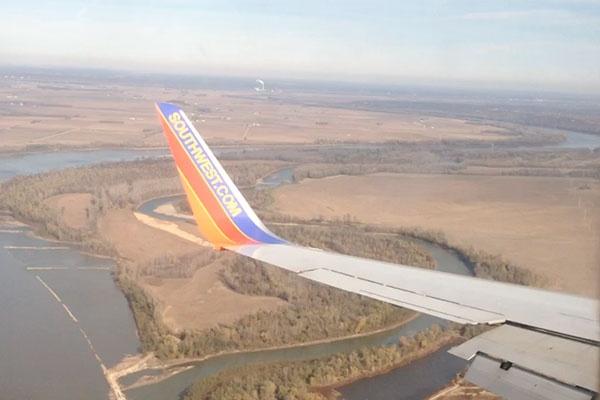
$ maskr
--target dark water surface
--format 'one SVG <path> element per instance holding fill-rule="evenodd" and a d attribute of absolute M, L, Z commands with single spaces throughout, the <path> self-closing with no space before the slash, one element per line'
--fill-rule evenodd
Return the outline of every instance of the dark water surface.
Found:
<path fill-rule="evenodd" d="M 25 399 L 106 399 L 109 389 L 99 363 L 80 330 L 87 334 L 103 364 L 108 367 L 113 366 L 126 354 L 135 354 L 140 350 L 134 322 L 126 300 L 112 279 L 111 271 L 104 268 L 114 268 L 113 260 L 88 256 L 71 249 L 47 250 L 11 249 L 10 246 L 51 247 L 57 244 L 27 236 L 29 229 L 19 229 L 0 227 L 0 244 L 0 399 L 14 400 Z M 72 319 L 61 304 L 40 281 L 39 276 L 56 294 L 77 320 Z M 57 270 L 30 270 L 26 268 L 68 268 Z M 80 269 L 98 267 L 103 269 Z"/>
<path fill-rule="evenodd" d="M 8 179 L 15 175 L 24 175 L 31 174 L 70 167 L 75 167 L 105 162 L 130 161 L 147 157 L 154 157 L 171 155 L 167 149 L 143 150 L 116 149 L 114 150 L 76 151 L 31 154 L 12 156 L 0 157 L 0 180 Z"/>
<path fill-rule="evenodd" d="M 592 149 L 600 147 L 600 135 L 584 133 L 569 131 L 557 131 L 565 136 L 566 140 L 565 141 L 556 145 L 551 147 L 566 148 L 585 148 Z"/>
<path fill-rule="evenodd" d="M 360 380 L 353 383 L 337 389 L 342 395 L 339 400 L 379 400 L 383 399 L 396 400 L 406 400 L 423 399 L 445 386 L 455 377 L 457 373 L 466 367 L 466 361 L 452 355 L 447 352 L 452 346 L 445 346 L 429 356 L 415 361 L 403 367 L 395 369 L 386 374 Z"/>
<path fill-rule="evenodd" d="M 113 280 L 114 260 L 84 255 L 75 249 L 22 249 L 10 247 L 69 247 L 64 245 L 30 237 L 30 228 L 0 227 L 0 400 L 40 399 L 56 400 L 77 399 L 106 400 L 109 389 L 100 366 L 112 367 L 127 354 L 137 354 L 140 346 L 133 317 L 125 298 Z M 124 161 L 166 155 L 167 149 L 159 150 L 109 150 L 62 152 L 0 157 L 0 181 L 18 174 L 30 174 L 68 167 L 87 165 L 109 161 Z M 42 281 L 52 289 L 60 301 L 43 285 Z M 86 334 L 93 346 L 93 351 L 81 331 Z M 53 270 L 27 269 L 29 268 L 60 268 Z"/>

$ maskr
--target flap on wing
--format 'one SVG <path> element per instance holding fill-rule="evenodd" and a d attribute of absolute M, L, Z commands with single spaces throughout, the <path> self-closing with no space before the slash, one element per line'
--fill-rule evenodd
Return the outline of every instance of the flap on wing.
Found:
<path fill-rule="evenodd" d="M 512 375 L 515 380 L 520 379 L 524 386 L 535 381 L 533 377 L 525 377 L 525 373 L 532 374 L 543 382 L 550 381 L 567 386 L 584 388 L 591 392 L 598 392 L 600 384 L 597 369 L 600 359 L 600 349 L 594 345 L 544 333 L 508 325 L 503 325 L 480 335 L 450 350 L 450 353 L 467 360 L 475 359 L 470 371 L 476 367 L 467 379 L 474 383 L 502 395 L 500 391 L 482 385 L 482 373 L 487 370 L 488 361 L 478 361 L 482 355 L 494 361 L 493 374 L 486 378 L 492 381 L 506 380 Z M 519 373 L 511 375 L 507 373 L 511 368 L 504 370 L 499 367 L 501 361 L 509 362 L 504 366 L 518 367 Z M 545 383 L 539 387 L 548 387 Z"/>
<path fill-rule="evenodd" d="M 593 341 L 600 342 L 600 326 L 598 322 L 598 301 L 568 294 L 457 275 L 436 271 L 360 258 L 288 244 L 257 244 L 259 245 L 227 246 L 229 250 L 288 270 L 312 280 L 443 318 L 463 323 L 479 323 L 496 324 L 508 321 Z"/>
<path fill-rule="evenodd" d="M 438 299 L 384 284 L 376 281 L 361 277 L 351 276 L 335 270 L 325 269 L 317 269 L 298 273 L 299 275 L 315 281 L 333 286 L 337 288 L 356 293 L 375 299 L 445 319 L 460 323 L 467 323 L 474 324 L 492 321 L 503 322 L 502 315 L 475 308 Z"/>
<path fill-rule="evenodd" d="M 565 385 L 523 369 L 518 366 L 513 366 L 507 369 L 502 362 L 479 354 L 474 360 L 465 377 L 466 380 L 509 400 L 591 400 L 595 394 L 569 385 Z"/>

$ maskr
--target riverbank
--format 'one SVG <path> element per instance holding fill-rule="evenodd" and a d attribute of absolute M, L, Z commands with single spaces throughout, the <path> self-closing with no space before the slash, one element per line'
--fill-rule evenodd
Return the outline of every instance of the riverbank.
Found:
<path fill-rule="evenodd" d="M 191 371 L 193 370 L 185 367 L 186 366 L 181 366 L 182 370 L 179 371 L 174 375 L 171 376 L 176 379 L 176 375 L 179 376 Z M 287 347 L 285 346 L 277 348 L 274 350 L 293 349 L 300 349 L 303 347 L 308 346 L 306 345 L 302 346 L 291 346 Z M 222 355 L 239 355 L 244 352 L 238 351 L 231 353 L 219 353 Z M 216 354 L 211 357 L 214 359 L 219 358 L 219 354 Z M 263 350 L 257 350 L 253 353 L 261 353 Z M 328 344 L 333 343 L 330 341 L 322 342 Z M 162 380 L 167 380 L 170 378 L 166 376 Z M 337 341 L 342 341 L 346 339 L 341 339 Z M 316 342 L 312 344 L 319 344 Z M 364 335 L 369 336 L 370 334 Z M 359 335 L 361 337 L 365 337 L 360 335 Z M 185 360 L 181 362 L 186 362 Z M 205 361 L 207 360 L 203 358 Z M 365 228 L 367 227 L 362 227 Z M 177 367 L 172 367 L 175 368 Z"/>
<path fill-rule="evenodd" d="M 181 375 L 189 371 L 187 370 L 182 370 L 176 375 Z M 120 232 L 130 232 L 130 229 L 119 229 Z M 333 343 L 329 340 L 326 340 L 322 343 L 327 344 Z M 372 335 L 359 335 L 356 337 L 363 337 L 370 336 Z M 118 198 L 111 200 L 112 202 L 118 202 Z M 152 245 L 153 241 L 149 239 L 148 244 Z M 298 349 L 306 348 L 306 344 L 305 346 L 299 346 Z M 298 346 L 292 346 L 287 348 L 293 349 Z M 256 354 L 260 353 L 263 354 L 261 351 L 255 351 Z M 233 354 L 240 354 L 243 352 L 237 352 Z M 286 286 L 290 284 L 294 285 L 291 282 L 288 284 L 283 285 Z M 284 347 L 279 346 L 280 348 L 279 350 L 283 349 Z M 343 339 L 337 341 L 342 343 Z M 156 235 L 156 232 L 153 232 L 152 235 Z M 379 238 L 375 241 L 380 242 Z M 138 239 L 143 239 L 143 237 L 139 237 Z M 185 368 L 185 365 L 180 367 Z M 157 238 L 155 236 L 153 240 Z M 128 240 L 125 237 L 124 240 Z M 319 343 L 313 343 L 315 345 Z M 212 358 L 218 358 L 217 356 Z M 166 376 L 163 378 L 167 379 Z M 252 323 L 255 324 L 255 322 Z"/>
<path fill-rule="evenodd" d="M 414 142 L 410 141 L 390 143 L 389 141 L 357 141 L 347 140 L 328 143 L 303 143 L 289 142 L 273 143 L 268 141 L 247 143 L 241 141 L 236 143 L 228 142 L 210 142 L 211 149 L 217 153 L 222 149 L 227 152 L 231 149 L 239 149 L 239 151 L 294 147 L 295 148 L 311 148 L 320 149 L 327 148 L 374 149 L 402 145 L 438 146 L 439 142 L 434 140 L 427 142 Z M 163 151 L 167 157 L 171 157 L 168 147 L 163 145 L 151 146 L 138 146 L 111 144 L 105 146 L 67 145 L 61 143 L 50 145 L 32 145 L 28 147 L 15 148 L 11 149 L 0 148 L 0 159 L 13 157 L 76 152 L 119 151 Z M 530 147 L 551 148 L 561 149 L 566 148 L 587 148 L 592 149 L 600 146 L 600 133 L 592 132 L 581 132 L 544 128 L 548 135 L 560 135 L 564 140 L 558 141 L 550 139 L 544 143 L 533 142 L 528 145 L 517 139 L 512 144 L 510 139 L 506 139 L 502 142 L 496 143 L 496 145 L 517 149 Z M 481 148 L 489 145 L 485 142 L 477 144 L 472 144 L 473 148 Z M 458 140 L 454 145 L 464 148 L 469 148 Z M 453 146 L 453 142 L 448 142 L 444 145 Z"/>
<path fill-rule="evenodd" d="M 167 178 L 170 184 L 173 180 L 165 175 L 164 166 L 165 162 L 136 162 L 127 167 L 123 164 L 110 165 L 78 169 L 69 169 L 11 182 L 7 184 L 12 192 L 28 199 L 26 203 L 10 198 L 10 205 L 26 219 L 31 212 L 32 220 L 39 220 L 47 229 L 41 229 L 42 233 L 50 233 L 49 229 L 63 240 L 73 238 L 94 239 L 94 243 L 105 242 L 107 238 L 118 246 L 122 243 L 131 243 L 131 235 L 127 234 L 122 240 L 110 233 L 116 229 L 108 230 L 106 235 L 102 235 L 105 217 L 104 213 L 110 216 L 114 209 L 127 208 L 132 200 L 155 195 L 158 192 L 169 193 L 169 188 L 165 186 L 163 180 Z M 87 213 L 90 218 L 89 228 L 100 225 L 100 234 L 96 231 L 86 232 L 69 226 L 59 219 L 61 211 L 37 207 L 32 208 L 28 207 L 28 202 L 37 201 L 46 206 L 45 200 L 65 191 L 64 181 L 69 180 L 69 189 L 78 194 L 90 189 L 90 181 L 88 175 L 93 175 L 94 184 L 100 184 L 103 188 L 99 193 L 94 205 L 101 213 L 91 210 Z M 173 235 L 161 236 L 155 228 L 147 228 L 147 236 L 140 236 L 141 222 L 131 219 L 135 225 L 118 225 L 116 232 L 121 233 L 130 232 L 133 227 L 138 233 L 135 246 L 147 245 L 154 248 L 157 239 L 162 245 L 165 238 Z M 128 167 L 134 175 L 139 177 L 131 179 L 137 183 L 127 187 L 119 183 L 118 178 L 127 176 Z M 161 272 L 160 280 L 152 279 L 151 288 L 158 287 L 156 282 L 176 282 Z M 273 168 L 267 165 L 254 171 L 257 177 L 262 177 Z M 156 173 L 161 174 L 158 187 L 154 181 L 146 181 L 148 175 L 157 178 Z M 348 321 L 351 325 L 345 324 L 341 330 L 353 331 L 356 322 Z M 116 210 L 116 221 L 125 222 L 121 214 L 127 210 Z M 248 167 L 232 168 L 244 174 L 248 175 Z M 174 248 L 170 246 L 155 254 L 162 257 L 166 251 L 170 251 Z M 34 181 L 39 189 L 32 194 L 30 181 Z M 136 255 L 125 254 L 125 258 L 138 261 Z M 275 298 L 280 296 L 274 291 L 264 293 Z M 50 225 L 47 221 L 46 216 L 56 217 Z M 138 180 L 146 185 L 148 189 L 137 184 Z M 281 333 L 273 332 L 272 337 L 279 337 Z M 150 253 L 144 251 L 142 256 L 147 257 Z M 189 246 L 190 251 L 198 247 Z M 197 291 L 190 287 L 190 293 Z M 256 295 L 256 293 L 247 293 L 247 295 Z M 360 311 L 357 318 L 362 318 Z M 368 323 L 366 329 L 370 329 Z M 256 177 L 252 181 L 256 182 Z"/>
<path fill-rule="evenodd" d="M 126 146 L 103 146 L 99 147 L 89 146 L 66 146 L 58 145 L 50 148 L 34 150 L 32 149 L 19 149 L 9 150 L 0 148 L 0 160 L 4 158 L 13 157 L 62 153 L 79 152 L 115 151 L 137 151 L 141 152 L 146 151 L 164 151 L 166 155 L 170 155 L 169 148 L 166 146 L 142 146 L 138 147 Z"/>
<path fill-rule="evenodd" d="M 381 332 L 392 329 L 399 325 L 397 324 L 390 327 L 386 327 L 386 329 L 380 329 L 373 332 L 359 334 L 342 337 L 338 337 L 337 339 L 333 339 L 329 338 L 324 340 L 319 340 L 307 342 L 299 343 L 298 345 L 290 346 L 281 346 L 271 347 L 275 350 L 278 350 L 286 348 L 303 347 L 323 343 L 323 344 L 330 343 L 333 341 L 339 341 L 347 339 L 351 337 L 355 337 L 355 338 L 367 336 L 370 334 Z M 112 384 L 114 376 L 112 373 L 109 377 L 111 384 Z M 180 362 L 188 362 L 194 360 L 180 360 Z M 114 390 L 116 394 L 114 396 L 120 396 L 118 391 Z M 410 318 L 404 320 L 401 322 L 406 323 Z M 136 368 L 142 368 L 140 365 Z M 235 353 L 242 353 L 239 351 Z M 169 370 L 172 371 L 172 369 Z"/>
<path fill-rule="evenodd" d="M 189 366 L 184 365 L 187 362 L 205 360 L 207 358 L 200 358 L 202 359 L 190 360 L 179 360 L 172 365 L 161 378 L 155 381 L 149 380 L 146 384 L 154 383 L 168 379 L 173 376 L 190 370 Z M 306 343 L 295 346 L 279 346 L 273 350 L 281 350 L 286 348 L 293 349 L 300 349 L 304 347 L 314 345 L 320 343 L 329 344 L 336 341 L 340 342 L 351 337 L 364 337 L 374 335 L 377 333 L 391 330 L 395 327 L 390 327 L 392 328 L 379 330 L 377 332 L 373 332 L 357 335 L 353 335 L 343 338 L 314 341 L 309 344 Z M 144 369 L 140 364 L 138 367 L 133 369 L 129 369 L 128 375 L 139 369 Z M 116 382 L 112 373 L 108 375 L 109 382 Z M 115 393 L 120 393 L 121 390 L 119 385 L 118 390 L 120 391 L 115 390 Z M 256 350 L 255 353 L 261 353 L 263 350 Z M 232 354 L 239 354 L 244 352 L 235 352 Z M 218 355 L 213 355 L 212 358 L 218 357 Z M 404 323 L 409 322 L 406 319 Z M 416 316 L 413 316 L 412 320 Z"/>
<path fill-rule="evenodd" d="M 32 228 L 24 224 L 11 222 L 11 217 L 5 214 L 2 219 L 0 235 L 0 304 L 11 304 L 11 307 L 0 307 L 0 337 L 8 337 L 11 345 L 0 348 L 0 398 L 12 397 L 11 393 L 18 393 L 17 398 L 49 398 L 53 399 L 80 398 L 95 400 L 106 400 L 109 392 L 111 397 L 123 399 L 105 374 L 106 370 L 116 364 L 127 354 L 135 353 L 139 345 L 134 324 L 126 300 L 114 283 L 112 261 L 78 251 L 78 246 L 34 235 Z M 23 385 L 23 379 L 34 380 L 39 376 L 50 382 L 60 382 L 59 385 L 42 384 Z M 64 361 L 60 368 L 56 368 L 56 360 Z M 32 328 L 39 324 L 43 329 Z M 18 359 L 18 363 L 6 362 Z"/>
<path fill-rule="evenodd" d="M 240 366 L 203 378 L 185 391 L 184 399 L 191 400 L 210 398 L 232 398 L 236 396 L 244 397 L 265 389 L 265 385 L 272 385 L 280 395 L 289 394 L 292 398 L 305 399 L 324 399 L 335 395 L 332 388 L 342 383 L 346 383 L 367 375 L 376 375 L 378 371 L 388 371 L 395 366 L 404 365 L 410 361 L 421 360 L 425 355 L 433 353 L 443 345 L 449 346 L 455 339 L 468 338 L 472 332 L 464 331 L 453 326 L 445 329 L 434 326 L 411 337 L 402 338 L 399 343 L 385 346 L 356 348 L 348 351 L 329 354 L 316 358 L 301 358 L 292 360 L 272 362 L 265 364 Z M 437 387 L 431 390 L 428 394 L 437 389 Z"/>
<path fill-rule="evenodd" d="M 131 390 L 136 393 L 132 395 L 134 399 L 142 398 L 146 398 L 149 391 L 145 391 L 138 394 L 134 388 L 134 387 L 138 388 L 146 386 L 155 390 L 161 393 L 161 383 L 163 382 L 170 387 L 173 387 L 174 383 L 170 378 L 175 378 L 176 380 L 177 376 L 161 375 L 158 379 L 154 376 L 151 376 L 147 378 L 143 378 L 134 384 L 136 386 L 127 386 L 127 391 Z M 194 369 L 190 370 L 186 369 L 182 369 L 181 371 L 176 371 L 178 376 L 180 373 L 181 375 L 192 376 L 195 372 L 196 369 L 201 370 L 208 367 L 201 368 L 200 365 L 204 364 L 199 360 L 208 361 L 203 357 L 196 361 L 199 361 L 194 365 L 199 365 Z M 149 208 L 144 207 L 145 212 L 152 212 L 155 208 L 163 206 L 163 202 L 159 201 L 153 201 L 152 204 L 153 206 Z M 277 347 L 278 349 L 293 348 L 301 349 L 302 347 L 306 347 L 311 345 L 300 345 L 298 346 L 291 346 Z M 199 378 L 194 379 L 192 378 L 183 378 L 179 381 L 185 382 L 189 382 L 191 383 Z M 443 259 L 442 263 L 445 267 L 453 263 L 448 260 Z M 166 214 L 162 214 L 161 218 L 169 219 L 174 217 L 171 215 L 165 215 L 167 214 L 171 214 L 167 212 Z M 373 229 L 365 226 L 366 227 L 360 228 L 375 234 L 376 234 Z M 263 349 L 253 352 L 256 354 L 264 354 L 264 352 L 269 350 Z M 186 360 L 182 360 L 175 363 L 180 366 L 182 362 L 184 368 L 186 365 Z M 236 352 L 232 354 L 239 355 L 249 354 L 244 352 Z M 181 383 L 181 390 L 190 383 Z M 367 336 L 376 335 L 373 333 L 369 334 L 363 335 L 351 335 L 354 336 Z M 168 395 L 166 393 L 162 392 L 165 397 L 163 398 L 172 398 Z M 220 357 L 217 355 L 212 357 L 215 361 Z M 240 363 L 244 363 L 244 361 L 239 361 L 233 365 L 239 365 Z M 172 200 L 170 198 L 166 199 L 167 203 Z M 386 235 L 392 235 L 392 233 L 386 233 Z M 240 357 L 239 356 L 240 360 L 244 359 L 244 357 Z M 325 342 L 331 343 L 331 341 L 327 340 Z M 155 376 L 155 371 L 151 374 Z M 457 254 L 454 258 L 458 259 Z M 344 339 L 337 340 L 342 342 Z M 140 384 L 145 384 L 144 386 L 140 386 Z M 423 316 L 418 317 L 423 319 Z M 384 240 L 383 238 L 377 240 Z M 319 227 L 324 228 L 322 225 Z M 451 254 L 448 251 L 447 254 Z"/>
<path fill-rule="evenodd" d="M 197 362 L 208 359 L 205 357 L 199 359 L 179 360 L 171 366 L 169 371 L 158 379 L 154 380 L 150 379 L 144 384 L 146 385 L 160 382 L 173 376 L 187 371 L 189 370 L 189 367 L 183 364 L 196 361 Z M 310 345 L 310 344 L 303 344 L 305 345 L 291 346 L 278 346 L 275 350 L 279 349 L 290 348 L 299 348 L 304 347 Z M 316 341 L 312 343 L 312 344 L 323 343 L 332 343 L 332 340 L 325 340 L 323 341 Z M 365 334 L 361 335 L 352 335 L 349 337 L 361 337 L 368 336 L 371 334 Z M 219 354 L 211 355 L 211 358 L 215 358 L 226 353 Z M 127 387 L 129 389 L 135 387 L 140 387 L 143 385 L 139 385 L 135 386 Z M 229 354 L 238 354 L 243 352 L 237 351 Z M 125 375 L 129 375 L 136 370 L 130 370 L 130 373 Z M 177 369 L 177 366 L 181 368 L 173 372 L 173 369 Z M 262 350 L 255 350 L 256 354 Z M 340 338 L 339 341 L 344 340 L 344 338 Z"/>
<path fill-rule="evenodd" d="M 158 360 L 154 363 L 144 365 L 140 364 L 140 368 L 134 369 L 129 368 L 125 374 L 119 372 L 120 367 L 116 367 L 115 372 L 119 374 L 120 378 L 137 373 L 146 369 L 160 369 L 164 370 L 164 374 L 142 377 L 137 381 L 123 388 L 125 391 L 141 387 L 158 383 L 188 369 L 186 367 L 193 363 L 198 363 L 222 356 L 240 354 L 249 354 L 270 351 L 292 349 L 298 349 L 319 344 L 331 344 L 355 338 L 360 338 L 392 331 L 406 325 L 410 322 L 419 317 L 418 312 L 406 319 L 391 326 L 373 331 L 339 337 L 314 340 L 291 345 L 274 346 L 264 348 L 248 349 L 222 352 L 201 357 L 196 357 L 173 360 L 162 362 Z M 167 371 L 178 367 L 182 368 L 175 372 Z"/>
<path fill-rule="evenodd" d="M 465 339 L 460 337 L 449 337 L 442 340 L 429 344 L 425 347 L 412 352 L 410 355 L 399 362 L 377 371 L 370 372 L 366 372 L 335 384 L 321 387 L 317 387 L 310 389 L 313 391 L 321 394 L 329 400 L 335 400 L 342 394 L 337 390 L 344 386 L 350 385 L 361 380 L 386 374 L 394 370 L 405 366 L 415 361 L 429 356 L 443 348 L 452 345 L 457 345 L 465 341 Z"/>

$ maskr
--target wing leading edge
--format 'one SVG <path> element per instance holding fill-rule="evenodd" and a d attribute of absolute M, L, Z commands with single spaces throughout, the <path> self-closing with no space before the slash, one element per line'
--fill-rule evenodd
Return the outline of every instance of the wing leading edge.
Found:
<path fill-rule="evenodd" d="M 574 343 L 590 345 L 597 350 L 600 341 L 599 306 L 596 300 L 570 294 L 515 285 L 343 255 L 294 245 L 276 236 L 261 222 L 182 110 L 172 104 L 158 103 L 156 107 L 189 202 L 200 231 L 216 248 L 225 249 L 289 270 L 305 278 L 396 305 L 457 322 L 473 324 L 508 324 L 517 326 L 522 330 L 534 330 L 563 341 L 566 349 Z M 563 374 L 549 377 L 562 385 L 580 385 Z M 478 360 L 479 376 L 493 361 L 487 358 Z M 598 392 L 598 380 L 586 380 L 596 386 L 584 388 L 586 392 Z M 587 366 L 582 373 L 599 374 L 596 366 L 591 372 Z M 509 379 L 523 379 L 514 369 Z M 494 360 L 506 361 L 501 354 L 496 354 Z M 536 388 L 538 375 L 534 374 L 532 379 Z M 483 350 L 476 350 L 477 354 L 488 354 Z M 498 345 L 494 348 L 498 353 L 502 346 Z M 511 393 L 504 393 L 504 397 L 513 397 Z"/>

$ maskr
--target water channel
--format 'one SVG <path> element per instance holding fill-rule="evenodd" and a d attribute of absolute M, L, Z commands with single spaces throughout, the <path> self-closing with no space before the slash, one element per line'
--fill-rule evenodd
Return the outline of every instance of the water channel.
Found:
<path fill-rule="evenodd" d="M 83 254 L 67 246 L 32 237 L 28 227 L 0 226 L 0 399 L 106 399 L 108 388 L 99 363 L 111 367 L 127 354 L 136 354 L 140 349 L 134 322 L 126 300 L 111 278 L 114 261 Z M 132 399 L 176 399 L 181 390 L 196 379 L 238 365 L 261 362 L 307 358 L 362 347 L 393 343 L 402 335 L 407 335 L 440 322 L 437 318 L 423 316 L 402 328 L 365 337 L 284 350 L 263 351 L 218 357 L 196 364 L 194 368 L 157 384 L 128 391 Z M 428 380 L 437 382 L 432 385 L 438 387 L 440 383 L 431 378 L 431 374 L 440 377 L 447 372 L 459 370 L 462 366 L 451 365 L 457 360 L 441 350 L 430 357 L 378 377 L 362 380 L 341 389 L 345 400 L 367 399 L 369 394 L 377 393 L 379 398 L 415 398 L 414 393 L 431 393 L 431 385 L 414 384 L 419 380 L 403 378 L 419 371 L 428 371 Z M 114 161 L 128 161 L 145 157 L 168 156 L 167 149 L 149 150 L 106 150 L 59 152 L 0 157 L 0 181 L 19 174 L 29 174 L 64 168 Z M 424 243 L 441 268 L 450 272 L 469 273 L 465 266 L 451 253 L 437 247 Z M 588 148 L 600 147 L 600 136 L 567 131 L 567 140 L 555 147 Z M 264 187 L 273 187 L 290 178 L 293 171 L 286 169 L 263 180 Z M 256 150 L 256 147 L 217 149 L 216 153 Z M 161 200 L 146 204 L 142 211 L 151 213 Z M 408 394 L 404 397 L 395 392 L 400 387 Z M 92 350 L 81 332 L 86 334 L 93 346 Z M 373 392 L 373 386 L 382 392 Z M 441 381 L 450 379 L 445 375 Z"/>
<path fill-rule="evenodd" d="M 295 347 L 291 348 L 237 353 L 217 356 L 204 361 L 182 365 L 194 367 L 157 383 L 132 389 L 125 393 L 130 400 L 140 400 L 179 399 L 181 392 L 197 380 L 233 367 L 268 362 L 292 361 L 310 358 L 367 347 L 373 347 L 396 343 L 401 336 L 411 336 L 417 332 L 429 328 L 432 324 L 445 325 L 445 320 L 425 315 L 421 315 L 401 327 L 365 336 L 338 340 L 330 342 Z M 463 361 L 452 356 L 442 350 L 425 359 L 436 365 L 431 370 L 428 379 L 418 380 L 403 380 L 407 397 L 399 396 L 396 389 L 404 386 L 398 386 L 393 379 L 387 380 L 387 388 L 381 388 L 382 392 L 377 392 L 377 399 L 413 399 L 414 393 L 431 393 L 448 383 L 465 365 Z M 466 275 L 472 274 L 469 268 L 452 252 L 427 242 L 411 238 L 407 239 L 423 247 L 435 258 L 440 270 Z M 176 217 L 162 213 L 156 210 L 159 206 L 180 200 L 184 196 L 171 196 L 151 200 L 142 204 L 137 210 L 149 215 L 166 220 L 186 220 L 193 222 L 192 218 Z M 293 174 L 293 168 L 285 168 L 265 177 L 259 187 L 272 188 L 291 181 Z M 362 399 L 363 381 L 366 386 L 372 381 L 365 379 L 341 389 L 346 400 Z M 428 369 L 430 364 L 421 362 L 413 367 L 413 363 L 384 375 L 385 376 L 412 376 L 413 368 Z M 127 385 L 144 375 L 154 375 L 166 371 L 146 370 L 121 380 L 122 385 Z M 389 392 L 389 396 L 381 396 L 385 391 Z"/>
<path fill-rule="evenodd" d="M 100 365 L 110 368 L 128 354 L 138 354 L 140 346 L 134 321 L 126 300 L 111 276 L 115 265 L 113 260 L 84 254 L 63 244 L 35 238 L 28 227 L 0 226 L 0 399 L 14 400 L 27 399 L 75 399 L 106 400 L 109 389 Z M 19 174 L 28 174 L 71 166 L 78 166 L 107 161 L 125 161 L 166 154 L 165 150 L 140 151 L 124 150 L 103 150 L 60 153 L 33 154 L 0 158 L 0 180 Z M 94 346 L 92 350 L 83 332 Z"/>

